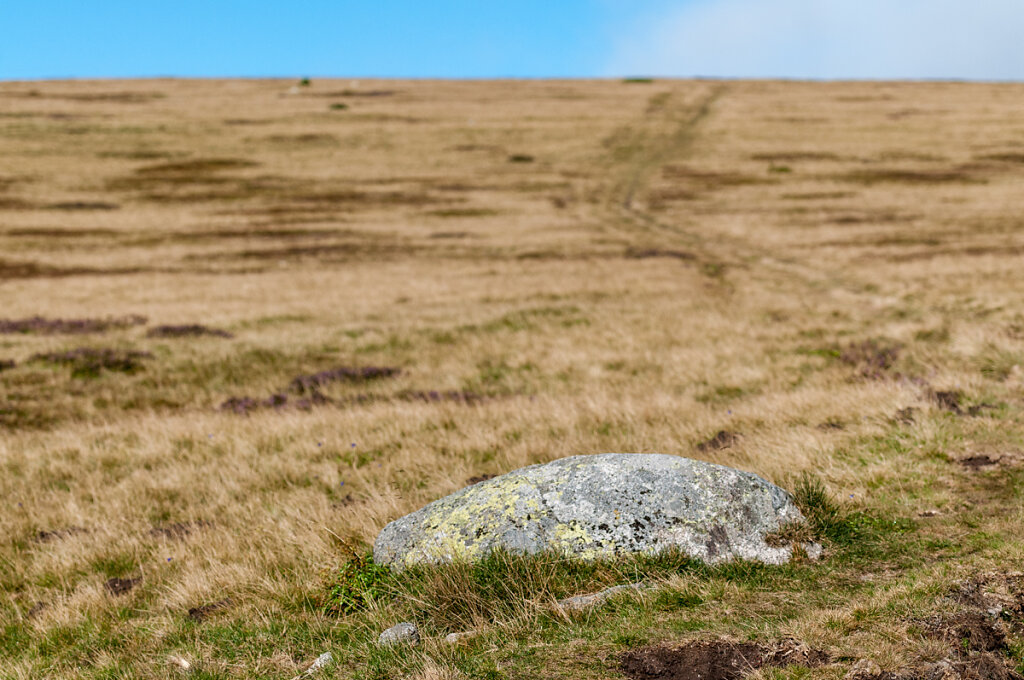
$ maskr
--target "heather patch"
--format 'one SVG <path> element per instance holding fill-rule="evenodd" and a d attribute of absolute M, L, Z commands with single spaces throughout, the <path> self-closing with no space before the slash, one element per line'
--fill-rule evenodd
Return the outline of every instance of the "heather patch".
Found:
<path fill-rule="evenodd" d="M 396 376 L 401 373 L 401 369 L 396 367 L 387 367 L 367 366 L 365 367 L 341 367 L 323 371 L 313 374 L 296 376 L 289 384 L 289 389 L 300 394 L 315 393 L 319 388 L 332 383 L 341 382 L 352 384 L 359 384 Z"/>
<path fill-rule="evenodd" d="M 0 259 L 0 280 L 9 279 L 61 278 L 75 276 L 129 274 L 140 272 L 140 268 L 113 268 L 103 269 L 87 267 L 62 267 L 34 261 Z M 0 201 L 0 208 L 2 208 L 2 201 Z"/>
<path fill-rule="evenodd" d="M 21 319 L 0 319 L 0 334 L 8 334 L 31 333 L 53 335 L 66 335 L 100 333 L 115 329 L 121 329 L 146 324 L 147 318 L 136 314 L 122 317 L 94 318 L 62 319 L 49 319 L 39 316 Z"/>
<path fill-rule="evenodd" d="M 16 362 L 13 360 L 0 360 L 0 372 L 12 369 L 16 367 Z"/>
<path fill-rule="evenodd" d="M 465 390 L 443 391 L 404 390 L 398 393 L 397 397 L 402 401 L 435 403 L 442 402 L 451 402 L 465 404 L 474 404 L 483 402 L 489 397 L 475 392 Z"/>
<path fill-rule="evenodd" d="M 288 408 L 300 410 L 309 410 L 315 406 L 333 403 L 335 401 L 315 390 L 306 398 L 297 399 L 283 393 L 275 393 L 266 398 L 262 399 L 245 396 L 230 397 L 219 406 L 218 410 L 243 415 L 247 415 L 253 411 L 267 409 L 272 409 L 278 411 Z"/>
<path fill-rule="evenodd" d="M 626 251 L 625 256 L 630 259 L 670 258 L 685 261 L 691 261 L 696 260 L 696 256 L 688 252 L 670 249 L 656 248 L 635 249 L 631 248 Z"/>
<path fill-rule="evenodd" d="M 901 349 L 901 345 L 871 340 L 849 345 L 840 351 L 839 358 L 843 363 L 856 368 L 860 377 L 867 379 L 881 379 L 887 376 L 889 371 L 899 357 Z"/>
<path fill-rule="evenodd" d="M 48 204 L 44 206 L 46 209 L 70 211 L 107 211 L 118 210 L 121 206 L 114 203 L 95 201 L 67 201 Z"/>
<path fill-rule="evenodd" d="M 309 395 L 299 398 L 280 392 L 265 398 L 258 398 L 247 396 L 233 396 L 221 403 L 217 410 L 243 415 L 260 410 L 309 410 L 316 406 L 331 404 L 338 406 L 360 405 L 383 401 L 395 401 L 433 403 L 441 403 L 446 402 L 467 405 L 479 404 L 490 399 L 486 395 L 464 390 L 441 391 L 403 390 L 391 396 L 364 393 L 342 398 L 329 398 L 313 387 L 307 387 L 305 392 L 300 393 Z"/>
<path fill-rule="evenodd" d="M 234 338 L 233 334 L 225 330 L 213 328 L 198 324 L 190 324 L 186 325 L 162 325 L 151 328 L 147 333 L 147 337 L 156 338 L 174 338 L 208 336 L 227 338 Z"/>
<path fill-rule="evenodd" d="M 111 349 L 107 348 L 98 349 L 94 348 L 79 348 L 62 352 L 35 354 L 29 360 L 66 366 L 71 367 L 72 377 L 81 378 L 96 377 L 105 371 L 119 372 L 132 374 L 142 369 L 142 360 L 153 358 L 152 354 L 144 351 Z"/>

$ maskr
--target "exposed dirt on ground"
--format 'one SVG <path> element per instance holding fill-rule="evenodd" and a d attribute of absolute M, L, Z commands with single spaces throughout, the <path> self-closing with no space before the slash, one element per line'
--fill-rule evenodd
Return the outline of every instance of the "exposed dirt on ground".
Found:
<path fill-rule="evenodd" d="M 196 607 L 190 608 L 187 615 L 190 620 L 197 622 L 201 622 L 207 619 L 217 612 L 232 606 L 233 602 L 229 597 L 223 600 Z"/>
<path fill-rule="evenodd" d="M 827 653 L 809 648 L 801 643 L 788 640 L 770 648 L 753 643 L 724 640 L 691 641 L 680 646 L 660 645 L 628 651 L 620 657 L 620 668 L 626 676 L 635 680 L 738 680 L 763 667 L 801 666 L 810 668 L 819 667 L 829 663 L 830 659 Z"/>
<path fill-rule="evenodd" d="M 713 437 L 697 445 L 697 450 L 703 452 L 709 452 L 729 448 L 735 445 L 740 441 L 741 437 L 738 433 L 725 430 L 721 430 Z"/>
<path fill-rule="evenodd" d="M 999 458 L 993 458 L 987 455 L 977 455 L 959 459 L 957 462 L 962 466 L 971 470 L 977 470 L 988 467 L 996 466 L 999 462 Z"/>
<path fill-rule="evenodd" d="M 36 533 L 35 541 L 39 543 L 47 543 L 82 534 L 87 533 L 87 529 L 77 526 L 70 526 L 65 528 L 50 530 L 41 530 Z"/>
<path fill-rule="evenodd" d="M 929 635 L 947 642 L 955 653 L 965 657 L 974 652 L 1000 652 L 1006 650 L 1007 644 L 1005 633 L 992 617 L 980 611 L 967 611 L 948 617 L 930 627 Z"/>
<path fill-rule="evenodd" d="M 135 578 L 111 578 L 105 582 L 104 587 L 111 595 L 118 596 L 128 593 L 143 581 L 140 576 Z"/>

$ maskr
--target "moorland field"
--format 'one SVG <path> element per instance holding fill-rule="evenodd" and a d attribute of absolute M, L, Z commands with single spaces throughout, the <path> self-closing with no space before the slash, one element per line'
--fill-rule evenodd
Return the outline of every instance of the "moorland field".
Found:
<path fill-rule="evenodd" d="M 713 81 L 197 81 L 0 82 L 0 678 L 293 678 L 326 650 L 335 656 L 325 678 L 645 678 L 633 655 L 715 640 L 817 649 L 828 663 L 757 669 L 755 677 L 841 677 L 864 658 L 895 674 L 945 659 L 969 677 L 1009 677 L 1024 661 L 1024 531 L 1024 84 L 828 83 Z M 755 472 L 795 492 L 827 550 L 822 562 L 707 568 L 674 557 L 577 566 L 552 555 L 387 575 L 365 560 L 366 550 L 385 523 L 482 477 L 573 454 L 644 451 L 695 457 Z M 641 578 L 661 585 L 578 615 L 559 610 L 555 599 Z M 418 621 L 425 639 L 418 648 L 379 649 L 376 634 L 403 619 Z M 477 634 L 451 645 L 442 636 L 465 629 Z"/>

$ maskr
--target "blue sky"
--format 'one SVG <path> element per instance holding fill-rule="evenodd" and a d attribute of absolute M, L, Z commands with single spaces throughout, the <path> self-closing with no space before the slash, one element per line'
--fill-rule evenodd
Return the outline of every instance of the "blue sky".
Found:
<path fill-rule="evenodd" d="M 1024 0 L 360 0 L 293 0 L 289 2 L 222 0 L 159 2 L 144 0 L 0 0 L 0 79 L 159 76 L 354 76 L 481 78 L 502 77 L 615 77 L 625 75 L 822 78 L 917 78 L 1024 79 Z"/>

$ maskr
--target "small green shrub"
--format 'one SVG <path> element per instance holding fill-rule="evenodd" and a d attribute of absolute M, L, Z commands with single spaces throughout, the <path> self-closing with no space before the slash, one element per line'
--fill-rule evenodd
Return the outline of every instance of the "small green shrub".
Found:
<path fill-rule="evenodd" d="M 350 107 L 344 103 L 332 103 L 329 107 L 330 110 L 339 111 L 346 110 Z"/>
<path fill-rule="evenodd" d="M 384 583 L 390 576 L 390 569 L 373 561 L 372 552 L 353 556 L 334 576 L 328 590 L 325 600 L 324 608 L 328 613 L 339 614 L 347 614 L 365 609 L 371 600 L 382 597 L 385 593 Z"/>

